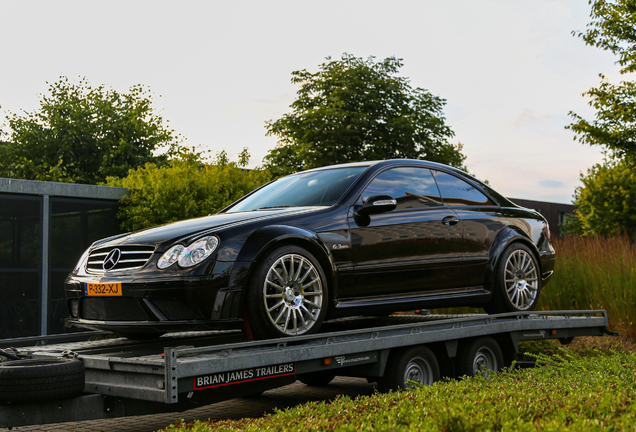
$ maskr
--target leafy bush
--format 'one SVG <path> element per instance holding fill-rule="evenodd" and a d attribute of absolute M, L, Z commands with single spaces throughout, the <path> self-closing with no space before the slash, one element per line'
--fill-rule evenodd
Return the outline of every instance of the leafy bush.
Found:
<path fill-rule="evenodd" d="M 320 402 L 310 403 L 258 419 L 248 419 L 210 423 L 198 421 L 190 425 L 182 425 L 167 427 L 166 432 L 189 431 L 271 430 L 275 431 L 298 430 L 340 430 L 344 431 L 395 430 L 471 431 L 502 430 L 526 431 L 545 430 L 636 430 L 636 354 L 629 352 L 616 352 L 584 357 L 562 349 L 559 354 L 551 357 L 539 354 L 538 362 L 546 367 L 507 371 L 489 378 L 479 377 L 448 382 L 439 382 L 432 386 L 422 386 L 416 390 L 398 393 L 381 394 L 353 399 L 341 397 L 330 403 Z"/>
<path fill-rule="evenodd" d="M 577 208 L 575 214 L 566 219 L 563 226 L 566 233 L 576 234 L 610 236 L 625 232 L 633 238 L 636 233 L 636 172 L 633 164 L 625 160 L 613 160 L 609 159 L 603 164 L 598 164 L 588 170 L 587 175 L 581 175 L 582 185 L 575 190 L 574 202 Z"/>
<path fill-rule="evenodd" d="M 269 173 L 261 170 L 249 170 L 242 168 L 248 164 L 249 155 L 246 149 L 239 156 L 239 163 L 229 161 L 225 152 L 221 152 L 212 164 L 204 164 L 199 154 L 192 152 L 182 153 L 181 157 L 171 160 L 168 166 L 164 167 L 149 163 L 143 167 L 128 171 L 129 175 L 122 179 L 110 177 L 106 180 L 108 185 L 128 188 L 130 193 L 121 200 L 122 205 L 118 214 L 123 229 L 132 231 L 181 220 L 204 216 L 217 212 L 269 180 Z"/>

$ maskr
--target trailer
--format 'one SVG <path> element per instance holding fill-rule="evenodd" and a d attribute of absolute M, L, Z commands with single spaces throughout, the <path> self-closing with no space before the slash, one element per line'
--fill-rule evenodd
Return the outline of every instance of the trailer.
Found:
<path fill-rule="evenodd" d="M 232 398 L 259 394 L 267 390 L 300 381 L 308 385 L 327 385 L 336 375 L 362 377 L 377 384 L 380 392 L 409 388 L 411 381 L 430 384 L 442 378 L 495 372 L 512 362 L 520 341 L 556 339 L 567 345 L 576 336 L 617 335 L 609 329 L 605 310 L 510 313 L 494 315 L 395 315 L 381 318 L 365 317 L 336 320 L 325 323 L 320 334 L 250 342 L 241 331 L 221 331 L 169 334 L 154 340 L 107 339 L 75 342 L 56 341 L 48 345 L 20 346 L 30 341 L 16 339 L 1 345 L 6 356 L 44 363 L 48 362 L 72 363 L 81 367 L 80 394 L 65 399 L 20 403 L 13 401 L 0 403 L 0 428 L 101 419 L 169 412 L 180 412 Z M 31 393 L 37 393 L 41 380 L 22 380 Z M 0 362 L 0 376 L 3 368 L 15 360 Z M 16 365 L 26 360 L 16 360 Z"/>

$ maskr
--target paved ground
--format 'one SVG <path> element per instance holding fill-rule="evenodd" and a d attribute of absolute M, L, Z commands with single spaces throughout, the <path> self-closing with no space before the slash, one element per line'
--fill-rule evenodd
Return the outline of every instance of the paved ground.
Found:
<path fill-rule="evenodd" d="M 374 392 L 373 385 L 367 383 L 366 379 L 356 378 L 338 377 L 326 387 L 310 387 L 298 382 L 288 386 L 267 391 L 258 397 L 250 398 L 239 398 L 180 413 L 158 414 L 107 420 L 98 420 L 13 428 L 13 431 L 87 432 L 115 431 L 128 432 L 152 432 L 178 422 L 179 418 L 184 418 L 188 423 L 197 419 L 204 420 L 219 420 L 261 417 L 277 408 L 283 409 L 312 401 L 330 400 L 341 394 L 353 397 L 360 395 L 368 395 Z M 0 428 L 2 432 L 8 430 Z"/>

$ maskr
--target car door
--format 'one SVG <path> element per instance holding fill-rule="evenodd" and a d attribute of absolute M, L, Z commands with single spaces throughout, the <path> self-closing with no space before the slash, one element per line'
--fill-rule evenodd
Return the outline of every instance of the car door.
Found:
<path fill-rule="evenodd" d="M 366 217 L 356 217 L 354 204 L 349 213 L 349 223 L 351 235 L 351 255 L 353 265 L 356 297 L 371 297 L 400 294 L 427 293 L 447 289 L 453 285 L 447 282 L 455 267 L 461 266 L 462 258 L 460 249 L 462 238 L 462 224 L 454 211 L 443 206 L 439 190 L 429 169 L 418 167 L 396 167 L 381 172 L 367 185 L 356 202 L 359 206 L 372 196 L 389 195 L 397 200 L 396 210 Z"/>

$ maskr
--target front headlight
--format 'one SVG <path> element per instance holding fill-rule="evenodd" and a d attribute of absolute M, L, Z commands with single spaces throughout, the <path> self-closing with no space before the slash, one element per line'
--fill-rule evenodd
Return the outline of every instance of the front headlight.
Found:
<path fill-rule="evenodd" d="M 213 236 L 209 236 L 200 239 L 183 250 L 179 256 L 178 262 L 181 267 L 191 267 L 201 262 L 213 253 L 216 249 L 219 243 L 218 237 Z"/>
<path fill-rule="evenodd" d="M 219 239 L 215 236 L 207 236 L 196 241 L 187 247 L 180 245 L 175 245 L 163 254 L 157 264 L 158 268 L 163 269 L 168 267 L 178 261 L 179 266 L 186 268 L 194 266 L 209 257 L 216 249 L 219 243 Z"/>
<path fill-rule="evenodd" d="M 180 253 L 184 250 L 184 246 L 180 245 L 176 245 L 171 247 L 168 251 L 164 253 L 160 259 L 157 264 L 158 268 L 163 269 L 168 267 L 178 260 Z"/>

